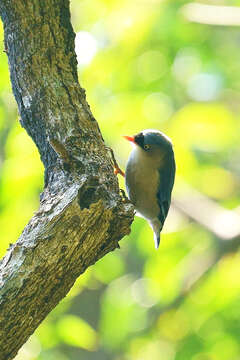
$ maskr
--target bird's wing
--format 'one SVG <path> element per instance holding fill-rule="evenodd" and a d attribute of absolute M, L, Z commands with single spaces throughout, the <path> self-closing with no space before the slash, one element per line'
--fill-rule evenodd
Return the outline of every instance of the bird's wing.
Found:
<path fill-rule="evenodd" d="M 162 226 L 163 226 L 169 210 L 171 199 L 171 194 L 174 182 L 175 176 L 175 163 L 174 156 L 172 153 L 171 156 L 167 158 L 164 164 L 159 170 L 159 186 L 157 194 L 158 206 L 159 204 L 160 212 L 158 216 L 158 217 L 161 222 Z"/>

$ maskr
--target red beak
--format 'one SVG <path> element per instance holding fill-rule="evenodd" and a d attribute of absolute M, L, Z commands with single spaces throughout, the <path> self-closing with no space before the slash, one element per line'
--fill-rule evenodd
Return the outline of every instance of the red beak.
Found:
<path fill-rule="evenodd" d="M 135 137 L 131 136 L 124 136 L 126 135 L 122 136 L 127 140 L 131 142 L 135 143 Z"/>

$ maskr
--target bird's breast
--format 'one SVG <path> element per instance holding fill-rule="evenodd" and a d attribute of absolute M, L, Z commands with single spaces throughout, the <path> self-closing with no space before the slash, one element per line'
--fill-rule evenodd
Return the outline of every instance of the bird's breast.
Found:
<path fill-rule="evenodd" d="M 143 150 L 136 148 L 132 152 L 129 158 L 126 169 L 126 179 L 125 177 L 127 191 L 130 199 L 133 204 L 138 212 L 144 217 L 150 220 L 154 218 L 158 215 L 160 210 L 157 201 L 157 192 L 159 181 L 159 173 L 156 167 L 148 157 L 144 155 Z"/>

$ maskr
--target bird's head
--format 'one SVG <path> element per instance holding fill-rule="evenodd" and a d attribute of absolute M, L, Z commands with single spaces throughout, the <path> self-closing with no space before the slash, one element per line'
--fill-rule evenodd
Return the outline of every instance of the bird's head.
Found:
<path fill-rule="evenodd" d="M 140 148 L 147 154 L 152 155 L 160 152 L 161 154 L 165 154 L 171 152 L 172 152 L 172 145 L 171 141 L 166 135 L 161 132 L 157 130 L 147 129 L 148 130 L 144 130 L 133 136 L 124 136 L 124 138 Z"/>

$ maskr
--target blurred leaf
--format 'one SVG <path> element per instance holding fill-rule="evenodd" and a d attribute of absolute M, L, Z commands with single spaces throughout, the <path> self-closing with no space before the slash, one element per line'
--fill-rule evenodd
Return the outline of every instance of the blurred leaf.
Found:
<path fill-rule="evenodd" d="M 132 278 L 128 277 L 124 277 L 112 282 L 109 286 L 102 299 L 101 308 L 101 316 L 100 329 L 102 336 L 102 341 L 105 346 L 110 349 L 113 349 L 117 347 L 127 339 L 129 335 L 144 328 L 146 325 L 146 310 L 135 303 L 134 299 L 131 293 Z"/>
<path fill-rule="evenodd" d="M 104 283 L 108 283 L 115 279 L 116 278 L 121 276 L 124 272 L 124 268 L 125 268 L 123 260 L 120 254 L 118 254 L 115 252 L 116 253 L 112 253 L 108 254 L 103 258 L 98 261 L 95 265 L 94 270 L 94 274 L 97 279 Z"/>
<path fill-rule="evenodd" d="M 174 144 L 184 144 L 185 147 L 189 147 L 194 144 L 202 149 L 212 149 L 221 150 L 232 145 L 233 141 L 237 141 L 235 129 L 237 125 L 232 113 L 224 106 L 220 104 L 204 104 L 194 103 L 186 106 L 179 111 L 175 116 L 174 122 L 172 126 L 171 133 L 174 138 Z"/>
<path fill-rule="evenodd" d="M 95 351 L 97 347 L 97 335 L 94 329 L 87 323 L 82 319 L 76 316 L 72 315 L 64 315 L 57 323 L 57 329 L 59 337 L 67 344 L 74 346 L 83 348 L 89 351 Z"/>
<path fill-rule="evenodd" d="M 38 328 L 36 331 L 36 334 L 39 338 L 41 345 L 43 349 L 46 349 L 54 347 L 58 344 L 59 344 L 60 340 L 56 332 L 56 330 L 54 325 L 48 318 L 48 320 L 43 322 Z"/>

